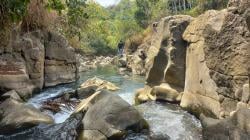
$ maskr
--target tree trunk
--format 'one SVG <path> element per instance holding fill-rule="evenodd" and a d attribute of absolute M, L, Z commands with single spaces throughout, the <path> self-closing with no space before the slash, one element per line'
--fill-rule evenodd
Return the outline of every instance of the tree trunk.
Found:
<path fill-rule="evenodd" d="M 176 1 L 174 0 L 174 5 L 175 13 L 177 13 L 177 10 Z"/>
<path fill-rule="evenodd" d="M 183 9 L 186 10 L 186 0 L 183 0 Z"/>

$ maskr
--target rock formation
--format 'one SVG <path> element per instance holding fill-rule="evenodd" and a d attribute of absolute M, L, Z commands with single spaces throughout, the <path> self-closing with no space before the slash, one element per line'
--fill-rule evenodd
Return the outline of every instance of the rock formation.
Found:
<path fill-rule="evenodd" d="M 74 49 L 70 47 L 67 41 L 63 36 L 53 33 L 49 32 L 46 36 L 47 38 L 45 41 L 45 66 L 44 81 L 44 85 L 45 87 L 58 85 L 59 84 L 72 82 L 76 80 L 76 72 L 77 68 L 76 61 L 76 57 Z"/>
<path fill-rule="evenodd" d="M 151 44 L 146 51 L 147 51 L 146 55 L 147 57 L 145 60 L 145 69 L 147 73 L 146 78 L 147 85 L 151 88 L 145 88 L 145 91 L 141 90 L 139 94 L 144 94 L 144 100 L 152 99 L 151 100 L 161 99 L 173 102 L 177 101 L 177 98 L 184 89 L 185 79 L 185 68 L 186 52 L 187 42 L 183 40 L 182 35 L 186 28 L 188 26 L 192 19 L 190 16 L 178 15 L 176 16 L 172 16 L 161 19 L 159 23 L 156 31 L 152 38 Z M 141 96 L 142 97 L 143 95 L 137 95 L 137 97 Z M 140 102 L 140 98 L 136 101 Z M 153 88 L 153 90 L 150 89 Z M 171 93 L 171 95 L 168 94 Z"/>
<path fill-rule="evenodd" d="M 14 30 L 9 44 L 7 47 L 1 47 L 0 60 L 0 92 L 5 93 L 5 92 L 13 89 L 17 91 L 21 98 L 26 99 L 30 97 L 33 93 L 38 91 L 45 87 L 57 85 L 57 84 L 68 83 L 76 80 L 76 60 L 74 52 L 74 49 L 70 47 L 64 37 L 56 34 L 48 32 L 36 31 L 31 32 L 20 35 L 19 32 Z"/>
<path fill-rule="evenodd" d="M 247 21 L 243 13 L 247 12 L 247 10 L 242 9 L 243 5 L 239 7 L 230 7 L 227 9 L 220 11 L 211 10 L 201 15 L 192 22 L 190 24 L 187 28 L 184 34 L 184 38 L 189 44 L 187 52 L 186 69 L 186 81 L 184 93 L 181 102 L 182 107 L 198 115 L 198 117 L 201 112 L 207 116 L 218 118 L 224 118 L 230 115 L 230 112 L 236 110 L 237 103 L 241 102 L 245 104 L 249 104 L 249 85 L 250 47 L 250 34 Z M 246 1 L 242 0 L 242 4 Z"/>
<path fill-rule="evenodd" d="M 174 26 L 170 26 L 172 22 L 176 23 L 178 15 L 171 18 L 174 20 L 167 20 L 168 27 L 163 34 L 172 33 L 171 39 L 167 38 L 165 42 L 167 47 L 158 47 L 158 53 L 154 47 L 149 47 L 143 52 L 150 50 L 152 57 L 151 64 L 147 65 L 145 60 L 145 69 L 148 73 L 146 78 L 147 84 L 144 88 L 137 91 L 135 99 L 137 103 L 158 99 L 172 102 L 181 101 L 180 106 L 194 114 L 201 119 L 204 129 L 203 131 L 204 139 L 227 139 L 234 140 L 242 139 L 244 140 L 249 138 L 249 119 L 250 97 L 249 87 L 250 79 L 250 0 L 230 0 L 227 9 L 218 11 L 214 10 L 210 10 L 192 20 L 190 24 L 185 26 L 178 26 L 179 24 Z M 162 27 L 160 21 L 158 28 Z M 162 38 L 162 36 L 157 34 L 158 38 Z M 152 44 L 157 43 L 157 40 Z M 209 119 L 205 118 L 212 117 Z"/>

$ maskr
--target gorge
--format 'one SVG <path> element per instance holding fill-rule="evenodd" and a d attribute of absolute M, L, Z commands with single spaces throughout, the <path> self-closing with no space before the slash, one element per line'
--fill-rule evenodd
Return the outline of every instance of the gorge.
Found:
<path fill-rule="evenodd" d="M 91 57 L 79 54 L 76 49 L 72 47 L 66 38 L 59 33 L 45 30 L 37 30 L 25 33 L 21 32 L 19 28 L 14 28 L 7 46 L 0 46 L 0 139 L 31 139 L 48 140 L 52 139 L 107 140 L 117 140 L 121 139 L 128 140 L 203 140 L 246 140 L 250 139 L 250 35 L 250 0 L 229 0 L 228 8 L 220 10 L 209 10 L 197 17 L 186 15 L 174 15 L 162 18 L 157 22 L 153 23 L 151 33 L 144 37 L 143 42 L 135 48 L 125 44 L 124 54 L 120 56 L 111 56 Z"/>

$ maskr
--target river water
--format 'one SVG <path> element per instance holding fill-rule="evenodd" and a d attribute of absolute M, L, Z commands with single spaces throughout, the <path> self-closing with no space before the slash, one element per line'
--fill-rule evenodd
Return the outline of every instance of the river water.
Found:
<path fill-rule="evenodd" d="M 148 102 L 137 106 L 135 106 L 136 108 L 149 123 L 151 135 L 155 137 L 160 138 L 163 140 L 167 139 L 176 140 L 201 140 L 201 125 L 199 121 L 193 116 L 180 108 L 176 105 L 160 102 Z M 112 66 L 108 66 L 106 67 L 102 67 L 86 72 L 80 74 L 80 78 L 78 82 L 73 84 L 60 85 L 55 87 L 45 89 L 39 94 L 30 99 L 28 103 L 40 109 L 42 102 L 46 101 L 67 91 L 73 90 L 82 83 L 88 79 L 95 76 L 111 82 L 122 88 L 118 91 L 114 92 L 114 94 L 117 94 L 130 104 L 133 105 L 134 103 L 134 96 L 135 90 L 143 87 L 145 81 L 142 77 L 136 76 L 124 77 L 118 74 L 117 68 Z M 65 110 L 55 114 L 48 112 L 47 113 L 53 117 L 56 123 L 60 123 L 65 121 L 69 116 L 73 110 L 63 109 Z M 132 133 L 125 140 L 144 140 L 148 139 L 145 135 Z"/>

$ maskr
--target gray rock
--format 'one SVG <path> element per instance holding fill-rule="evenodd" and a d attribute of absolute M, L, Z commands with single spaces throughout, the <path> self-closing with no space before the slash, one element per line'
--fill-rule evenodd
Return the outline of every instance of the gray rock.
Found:
<path fill-rule="evenodd" d="M 75 52 L 73 48 L 69 45 L 67 41 L 63 36 L 53 33 L 49 32 L 46 36 L 47 37 L 45 41 L 45 71 L 44 75 L 45 79 L 44 80 L 45 87 L 54 86 L 59 84 L 66 83 L 74 82 L 77 78 L 77 64 Z"/>
<path fill-rule="evenodd" d="M 94 130 L 85 130 L 83 131 L 82 131 L 78 139 L 81 140 L 107 140 L 106 136 L 99 132 L 100 131 Z"/>
<path fill-rule="evenodd" d="M 79 137 L 77 133 L 82 126 L 81 121 L 83 117 L 85 112 L 79 112 L 70 116 L 65 122 L 58 124 L 53 124 L 45 125 L 45 124 L 34 127 L 34 128 L 23 131 L 22 132 L 7 136 L 0 135 L 0 139 L 9 140 L 35 140 L 33 139 L 40 140 L 52 140 L 50 139 L 57 140 L 75 140 Z"/>
<path fill-rule="evenodd" d="M 24 102 L 23 101 L 20 97 L 16 92 L 15 90 L 11 90 L 11 91 L 4 93 L 0 98 L 1 100 L 5 100 L 9 98 L 13 99 L 20 102 Z"/>
<path fill-rule="evenodd" d="M 241 109 L 237 111 L 233 116 L 223 120 L 219 120 L 210 118 L 206 118 L 205 116 L 201 116 L 201 118 L 203 129 L 203 136 L 204 140 L 220 140 L 224 139 L 229 140 L 248 140 L 250 137 L 250 123 L 249 125 L 250 120 L 248 116 L 250 116 L 250 110 L 248 109 Z"/>
<path fill-rule="evenodd" d="M 104 135 L 109 139 L 119 139 L 126 135 L 128 129 L 129 130 L 133 130 L 138 132 L 142 130 L 143 129 L 147 129 L 148 127 L 147 123 L 146 122 L 139 113 L 134 107 L 130 105 L 120 97 L 119 96 L 105 91 L 101 91 L 101 93 L 96 96 L 91 102 L 92 105 L 90 106 L 83 120 L 84 128 L 82 129 L 87 130 L 96 130 L 100 132 Z"/>
<path fill-rule="evenodd" d="M 15 100 L 11 98 L 10 98 L 1 103 L 0 106 L 1 113 L 0 116 L 0 134 L 4 134 L 13 133 L 13 132 L 22 130 L 30 127 L 35 126 L 41 123 L 50 124 L 54 122 L 52 118 L 49 116 L 44 114 L 37 109 L 32 106 L 28 105 L 25 105 L 25 104 Z"/>

